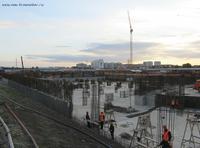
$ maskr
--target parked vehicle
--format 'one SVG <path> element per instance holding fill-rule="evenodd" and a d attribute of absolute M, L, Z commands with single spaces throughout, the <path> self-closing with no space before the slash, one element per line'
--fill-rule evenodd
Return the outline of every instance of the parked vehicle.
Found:
<path fill-rule="evenodd" d="M 196 80 L 196 81 L 193 88 L 199 91 L 200 93 L 200 79 Z"/>

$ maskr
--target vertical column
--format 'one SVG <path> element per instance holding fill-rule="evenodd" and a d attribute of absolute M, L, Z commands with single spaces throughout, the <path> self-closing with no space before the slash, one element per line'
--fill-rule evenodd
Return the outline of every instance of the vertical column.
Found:
<path fill-rule="evenodd" d="M 92 94 L 91 109 L 91 120 L 96 121 L 98 121 L 98 99 L 97 94 L 98 96 L 97 89 L 97 84 L 96 86 L 95 81 L 93 85 L 92 83 Z"/>

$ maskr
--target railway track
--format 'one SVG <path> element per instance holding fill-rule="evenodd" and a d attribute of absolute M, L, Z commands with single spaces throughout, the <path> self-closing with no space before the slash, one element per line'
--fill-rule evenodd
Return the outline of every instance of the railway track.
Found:
<path fill-rule="evenodd" d="M 10 107 L 10 106 L 5 103 L 2 105 L 4 105 L 6 109 L 13 117 L 21 127 L 23 130 L 28 136 L 32 142 L 32 143 L 35 148 L 39 148 L 38 144 L 37 144 L 35 139 L 34 138 L 31 134 L 26 127 L 19 118 Z"/>
<path fill-rule="evenodd" d="M 6 147 L 12 148 L 16 147 L 17 148 L 21 147 L 22 148 L 30 147 L 33 148 L 38 148 L 36 142 L 33 144 L 27 136 L 25 132 L 24 131 L 26 128 L 20 120 L 16 121 L 6 107 L 10 107 L 3 102 L 1 102 L 0 105 L 0 113 L 3 118 L 0 120 L 5 120 L 4 124 L 2 121 L 2 125 L 6 125 L 6 131 L 0 134 L 4 134 L 5 137 L 8 137 L 6 138 L 1 137 L 0 147 L 3 148 L 8 148 Z M 23 128 L 19 127 L 22 125 L 25 127 Z M 21 122 L 21 125 L 18 123 Z M 20 137 L 20 141 L 19 139 L 18 137 Z M 32 139 L 33 140 L 34 140 L 33 136 Z M 15 147 L 14 145 L 13 143 L 15 143 Z M 31 134 L 30 135 L 31 137 Z"/>
<path fill-rule="evenodd" d="M 82 139 L 86 139 L 83 141 L 89 141 L 88 146 L 88 148 L 90 147 L 94 147 L 94 144 L 96 148 L 122 148 L 122 146 L 113 142 L 112 140 L 106 138 L 101 136 L 96 132 L 80 125 L 81 124 L 78 124 L 72 120 L 67 119 L 53 111 L 36 102 L 32 100 L 27 100 L 26 96 L 21 98 L 17 97 L 13 97 L 15 98 L 8 97 L 2 94 L 0 94 L 0 97 L 4 99 L 3 100 L 9 104 L 11 108 L 16 109 L 16 113 L 20 116 L 19 117 L 23 119 L 23 116 L 19 115 L 24 113 L 29 114 L 34 114 L 44 119 L 41 120 L 48 120 L 52 121 L 60 126 L 61 126 L 66 129 L 69 129 L 78 134 L 76 136 Z"/>

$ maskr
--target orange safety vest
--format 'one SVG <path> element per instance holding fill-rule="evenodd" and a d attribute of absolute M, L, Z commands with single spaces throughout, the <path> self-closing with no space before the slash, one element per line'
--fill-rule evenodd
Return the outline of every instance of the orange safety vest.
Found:
<path fill-rule="evenodd" d="M 99 117 L 99 118 L 100 121 L 104 121 L 105 119 L 105 115 L 104 114 L 100 114 Z"/>
<path fill-rule="evenodd" d="M 175 104 L 175 100 L 172 100 L 171 103 L 172 106 L 176 105 Z"/>
<path fill-rule="evenodd" d="M 162 137 L 164 141 L 169 141 L 169 131 L 167 131 L 163 133 Z"/>

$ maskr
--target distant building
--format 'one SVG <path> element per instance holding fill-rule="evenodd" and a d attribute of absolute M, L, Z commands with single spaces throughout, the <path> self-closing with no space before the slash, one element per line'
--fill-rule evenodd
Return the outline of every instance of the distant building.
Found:
<path fill-rule="evenodd" d="M 154 66 L 157 67 L 161 66 L 161 61 L 154 61 Z"/>
<path fill-rule="evenodd" d="M 143 62 L 143 65 L 146 67 L 152 67 L 153 66 L 153 62 L 151 61 L 147 61 Z"/>
<path fill-rule="evenodd" d="M 160 66 L 163 68 L 172 68 L 176 66 L 169 64 L 165 64 Z"/>
<path fill-rule="evenodd" d="M 97 59 L 99 60 L 95 60 L 91 62 L 91 67 L 95 69 L 103 69 L 104 67 L 104 63 L 103 59 Z"/>
<path fill-rule="evenodd" d="M 123 64 L 124 69 L 139 69 L 145 66 L 142 64 Z"/>
<path fill-rule="evenodd" d="M 121 63 L 116 63 L 112 62 L 110 63 L 104 63 L 104 69 L 118 69 L 123 66 L 122 65 Z"/>
<path fill-rule="evenodd" d="M 76 63 L 76 68 L 83 69 L 87 68 L 89 66 L 86 64 L 82 63 L 78 63 L 77 65 Z"/>

